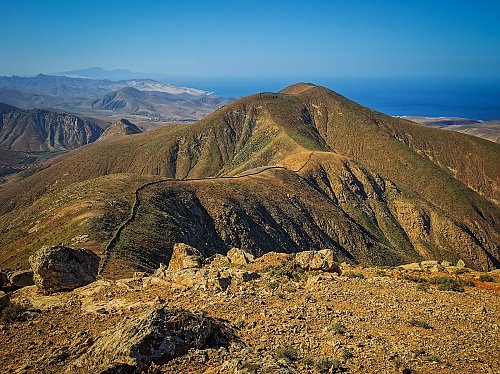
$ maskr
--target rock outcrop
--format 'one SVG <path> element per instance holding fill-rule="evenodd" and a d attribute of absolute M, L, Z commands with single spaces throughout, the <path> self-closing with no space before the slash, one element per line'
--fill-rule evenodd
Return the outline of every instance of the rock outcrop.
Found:
<path fill-rule="evenodd" d="M 326 272 L 334 272 L 340 275 L 342 274 L 338 261 L 338 259 L 333 249 L 324 249 L 316 251 L 306 251 L 300 252 L 295 254 L 294 259 L 294 264 L 306 271 L 310 271 L 319 270 Z"/>
<path fill-rule="evenodd" d="M 200 268 L 203 263 L 203 258 L 200 252 L 195 248 L 188 245 L 184 243 L 176 243 L 173 248 L 173 252 L 168 267 L 168 271 L 174 271 L 193 268 Z"/>
<path fill-rule="evenodd" d="M 30 286 L 34 284 L 33 274 L 33 270 L 20 270 L 14 272 L 10 274 L 8 279 L 10 284 L 18 288 Z"/>
<path fill-rule="evenodd" d="M 227 256 L 227 257 L 232 264 L 237 265 L 245 265 L 254 261 L 254 256 L 251 254 L 245 251 L 235 247 L 233 247 L 228 251 Z"/>
<path fill-rule="evenodd" d="M 136 373 L 147 372 L 148 367 L 152 364 L 163 364 L 174 358 L 185 354 L 192 348 L 198 349 L 214 346 L 227 346 L 234 336 L 222 322 L 196 314 L 180 310 L 170 310 L 159 306 L 150 308 L 135 318 L 124 320 L 108 330 L 103 332 L 101 337 L 90 347 L 88 351 L 72 364 L 68 372 L 87 370 L 92 372 L 119 373 Z"/>
<path fill-rule="evenodd" d="M 74 289 L 88 284 L 96 280 L 100 259 L 98 256 L 89 250 L 81 248 L 71 248 L 63 246 L 54 246 L 50 247 L 46 246 L 41 248 L 37 253 L 30 257 L 30 264 L 33 270 L 33 276 L 35 284 L 44 292 L 50 293 Z"/>

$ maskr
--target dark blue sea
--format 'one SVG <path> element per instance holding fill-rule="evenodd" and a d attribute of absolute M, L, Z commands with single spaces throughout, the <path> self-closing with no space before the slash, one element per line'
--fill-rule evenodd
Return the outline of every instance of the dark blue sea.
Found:
<path fill-rule="evenodd" d="M 442 116 L 450 116 L 485 120 L 500 119 L 500 78 L 492 79 L 468 79 L 418 78 L 408 79 L 382 78 L 372 79 L 351 78 L 329 79 L 307 80 L 313 83 L 323 85 L 363 105 L 390 115 L 415 115 L 435 117 Z M 221 96 L 228 97 L 241 97 L 260 92 L 276 92 L 289 85 L 300 81 L 300 79 L 204 79 L 196 79 L 192 78 L 175 80 L 170 83 L 200 88 L 212 91 Z"/>

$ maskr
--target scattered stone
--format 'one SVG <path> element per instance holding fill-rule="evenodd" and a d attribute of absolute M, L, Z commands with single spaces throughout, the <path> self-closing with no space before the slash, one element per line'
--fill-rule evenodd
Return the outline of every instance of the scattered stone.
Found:
<path fill-rule="evenodd" d="M 435 265 L 430 268 L 431 273 L 432 272 L 439 272 L 444 270 L 444 267 L 442 265 L 438 264 Z"/>
<path fill-rule="evenodd" d="M 445 267 L 451 266 L 451 263 L 449 261 L 445 261 L 445 260 L 441 262 L 441 264 L 444 268 Z"/>
<path fill-rule="evenodd" d="M 192 268 L 198 268 L 202 267 L 203 263 L 203 257 L 199 251 L 195 248 L 184 243 L 176 243 L 173 247 L 173 252 L 168 267 L 167 271 L 174 271 Z"/>
<path fill-rule="evenodd" d="M 67 372 L 86 370 L 93 372 L 120 373 L 135 373 L 146 372 L 151 363 L 157 365 L 166 363 L 174 358 L 185 354 L 191 349 L 199 349 L 209 346 L 228 346 L 231 340 L 235 340 L 235 335 L 228 327 L 220 322 L 202 315 L 179 310 L 172 310 L 162 307 L 150 308 L 131 319 L 123 320 L 102 334 L 90 348 L 68 368 Z"/>
<path fill-rule="evenodd" d="M 47 293 L 52 293 L 66 290 L 70 290 L 84 286 L 95 281 L 96 279 L 100 260 L 99 256 L 87 249 L 79 248 L 73 248 L 62 246 L 44 246 L 37 253 L 30 257 L 29 261 L 34 273 L 34 281 L 38 288 Z"/>
<path fill-rule="evenodd" d="M 31 270 L 21 270 L 13 272 L 9 277 L 9 283 L 16 287 L 25 287 L 29 286 L 34 285 L 33 275 L 33 271 Z"/>
<path fill-rule="evenodd" d="M 234 247 L 228 251 L 227 256 L 227 257 L 232 264 L 239 266 L 243 266 L 247 264 L 255 261 L 255 260 L 253 255 L 238 248 Z"/>
<path fill-rule="evenodd" d="M 332 249 L 324 249 L 317 251 L 306 251 L 300 252 L 295 254 L 294 259 L 294 263 L 301 268 L 306 271 L 310 271 L 319 270 L 326 272 L 334 272 L 340 275 L 342 272 L 339 266 L 337 257 L 335 253 Z"/>
<path fill-rule="evenodd" d="M 461 259 L 460 258 L 457 262 L 456 267 L 461 268 L 465 268 L 465 262 Z"/>

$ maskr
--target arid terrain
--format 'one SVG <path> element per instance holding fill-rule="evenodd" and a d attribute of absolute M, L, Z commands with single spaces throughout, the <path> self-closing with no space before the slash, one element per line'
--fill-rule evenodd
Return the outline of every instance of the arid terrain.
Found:
<path fill-rule="evenodd" d="M 111 281 L 103 279 L 70 292 L 45 295 L 34 286 L 22 288 L 11 295 L 11 302 L 24 306 L 19 320 L 7 322 L 4 317 L 0 330 L 0 338 L 4 343 L 0 351 L 3 373 L 73 372 L 101 372 L 111 362 L 129 362 L 124 358 L 94 357 L 102 340 L 113 336 L 113 330 L 124 322 L 140 325 L 142 315 L 158 308 L 190 312 L 193 316 L 225 326 L 218 340 L 211 340 L 211 345 L 188 349 L 167 362 L 143 363 L 142 370 L 153 373 L 497 373 L 500 369 L 500 358 L 495 352 L 500 342 L 500 282 L 500 273 L 496 271 L 486 274 L 467 269 L 424 263 L 415 269 L 342 266 L 342 275 L 320 271 L 304 271 L 293 266 L 288 255 L 270 253 L 247 264 L 219 255 L 200 268 L 159 271 L 152 276 L 137 274 L 132 278 Z M 120 346 L 130 344 L 124 334 Z M 118 344 L 108 339 L 105 344 Z M 78 366 L 85 361 L 89 366 Z M 177 328 L 184 328 L 180 321 Z"/>

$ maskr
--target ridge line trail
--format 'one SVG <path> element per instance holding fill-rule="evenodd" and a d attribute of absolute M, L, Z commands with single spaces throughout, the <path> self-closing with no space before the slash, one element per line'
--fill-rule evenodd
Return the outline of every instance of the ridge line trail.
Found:
<path fill-rule="evenodd" d="M 201 178 L 186 178 L 180 179 L 170 178 L 166 178 L 154 181 L 148 182 L 138 187 L 134 192 L 134 198 L 132 207 L 126 220 L 122 222 L 115 231 L 113 236 L 104 249 L 103 256 L 98 269 L 98 275 L 101 275 L 110 259 L 111 251 L 116 245 L 122 232 L 135 218 L 140 202 L 140 192 L 149 186 L 165 182 L 187 182 L 211 180 L 226 179 L 236 179 L 254 176 L 269 170 L 289 170 L 295 173 L 300 172 L 310 161 L 315 151 L 311 151 L 307 159 L 301 167 L 296 170 L 291 170 L 283 166 L 267 166 L 257 171 L 252 172 L 240 175 L 232 176 L 207 177 Z"/>

